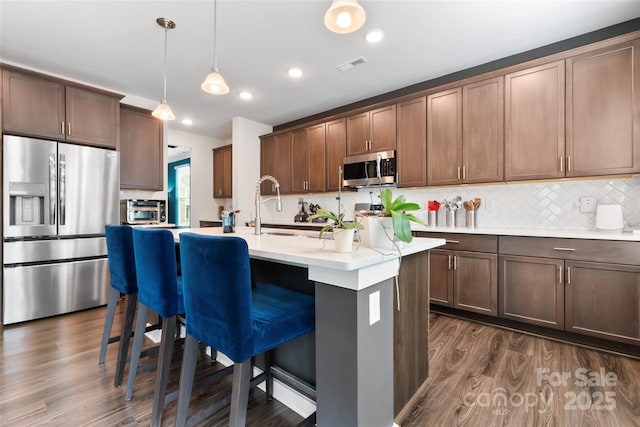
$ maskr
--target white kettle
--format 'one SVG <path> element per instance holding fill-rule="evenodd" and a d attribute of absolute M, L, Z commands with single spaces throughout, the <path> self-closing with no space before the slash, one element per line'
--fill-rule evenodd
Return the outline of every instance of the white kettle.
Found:
<path fill-rule="evenodd" d="M 596 228 L 600 230 L 613 231 L 621 231 L 624 227 L 624 223 L 622 206 L 618 204 L 603 204 L 597 206 L 596 213 Z"/>

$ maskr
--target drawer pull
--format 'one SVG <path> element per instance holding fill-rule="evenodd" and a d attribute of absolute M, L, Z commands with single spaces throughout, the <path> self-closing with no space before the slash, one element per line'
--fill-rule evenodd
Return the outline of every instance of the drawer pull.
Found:
<path fill-rule="evenodd" d="M 453 244 L 459 244 L 460 242 L 461 241 L 453 240 L 446 240 L 446 244 L 452 243 Z"/>
<path fill-rule="evenodd" d="M 573 248 L 571 248 L 559 247 L 555 247 L 552 249 L 559 251 L 566 251 L 573 252 L 577 250 Z"/>

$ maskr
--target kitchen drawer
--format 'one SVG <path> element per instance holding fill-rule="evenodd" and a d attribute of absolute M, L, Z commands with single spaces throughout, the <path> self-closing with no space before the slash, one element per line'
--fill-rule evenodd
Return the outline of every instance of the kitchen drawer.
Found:
<path fill-rule="evenodd" d="M 446 240 L 446 245 L 438 248 L 441 249 L 493 253 L 497 253 L 498 248 L 497 241 L 497 236 L 493 235 L 472 234 L 458 233 L 447 233 L 420 231 L 415 233 L 416 237 L 438 238 Z"/>
<path fill-rule="evenodd" d="M 640 242 L 601 240 L 527 237 L 500 236 L 500 255 L 514 255 L 551 258 L 557 258 L 571 260 L 603 262 L 619 264 L 640 265 Z"/>

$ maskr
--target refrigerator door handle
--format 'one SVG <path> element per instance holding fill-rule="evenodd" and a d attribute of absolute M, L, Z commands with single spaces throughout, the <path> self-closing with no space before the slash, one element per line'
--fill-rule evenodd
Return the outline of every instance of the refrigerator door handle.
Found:
<path fill-rule="evenodd" d="M 66 160 L 64 154 L 59 154 L 59 194 L 60 204 L 59 225 L 65 225 L 66 211 Z"/>
<path fill-rule="evenodd" d="M 55 225 L 56 217 L 56 209 L 57 187 L 57 180 L 56 153 L 50 153 L 49 156 L 49 221 L 50 225 Z"/>

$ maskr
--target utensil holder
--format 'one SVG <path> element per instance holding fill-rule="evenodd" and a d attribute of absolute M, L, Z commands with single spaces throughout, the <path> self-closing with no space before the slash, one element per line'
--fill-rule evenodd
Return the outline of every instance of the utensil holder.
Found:
<path fill-rule="evenodd" d="M 451 210 L 447 210 L 449 211 L 446 211 L 446 226 L 449 227 L 455 227 L 456 225 L 456 211 Z"/>
<path fill-rule="evenodd" d="M 466 211 L 465 217 L 466 223 L 466 227 L 471 228 L 475 228 L 477 224 L 476 220 L 477 216 L 476 215 L 476 211 Z"/>
<path fill-rule="evenodd" d="M 434 228 L 437 226 L 438 212 L 438 211 L 433 210 L 435 211 L 428 211 L 428 218 L 427 225 L 430 227 Z"/>

